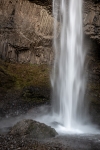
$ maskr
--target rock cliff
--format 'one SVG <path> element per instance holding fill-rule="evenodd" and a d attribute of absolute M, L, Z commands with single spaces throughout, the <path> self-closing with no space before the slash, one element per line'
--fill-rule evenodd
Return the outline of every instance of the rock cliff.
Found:
<path fill-rule="evenodd" d="M 52 41 L 53 37 L 53 22 L 54 18 L 52 16 L 52 0 L 0 0 L 0 52 L 0 56 L 2 59 L 14 62 L 27 63 L 29 62 L 33 64 L 41 64 L 46 63 L 51 64 L 53 59 Z M 99 43 L 100 43 L 100 2 L 97 0 L 84 0 L 83 15 L 84 32 L 91 38 L 95 40 Z"/>
<path fill-rule="evenodd" d="M 98 0 L 84 0 L 83 16 L 84 32 L 88 35 L 89 35 L 90 38 L 96 40 L 99 44 L 100 42 L 100 1 Z"/>
<path fill-rule="evenodd" d="M 52 27 L 53 22 L 53 18 L 50 13 L 45 7 L 46 4 L 41 1 L 36 1 L 20 0 L 1 0 L 0 3 L 0 41 L 1 39 L 0 46 L 0 55 L 3 59 L 15 62 L 27 63 L 25 62 L 35 63 L 39 64 L 40 63 L 51 63 L 53 53 L 52 52 L 52 46 L 51 41 L 52 43 L 52 39 L 53 25 Z M 46 7 L 49 8 L 49 6 Z"/>

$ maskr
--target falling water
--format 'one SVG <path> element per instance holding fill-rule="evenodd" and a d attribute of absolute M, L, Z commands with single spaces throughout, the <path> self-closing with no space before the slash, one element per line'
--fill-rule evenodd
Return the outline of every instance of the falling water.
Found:
<path fill-rule="evenodd" d="M 54 26 L 54 43 L 55 56 L 54 63 L 52 71 L 51 79 L 52 91 L 52 114 L 48 111 L 47 107 L 40 108 L 40 113 L 35 118 L 35 120 L 39 121 L 51 126 L 56 129 L 56 130 L 59 134 L 74 133 L 99 133 L 97 129 L 95 127 L 97 126 L 92 125 L 89 118 L 86 107 L 87 105 L 84 100 L 86 82 L 85 77 L 84 69 L 85 55 L 85 51 L 83 48 L 83 39 L 82 18 L 82 0 L 53 0 L 53 4 Z"/>
<path fill-rule="evenodd" d="M 77 129 L 78 131 L 78 125 L 79 127 L 81 123 L 82 124 L 86 123 L 87 118 L 86 120 L 84 105 L 85 80 L 84 70 L 85 52 L 83 48 L 83 39 L 82 18 L 82 0 L 54 0 L 53 3 L 53 12 L 55 20 L 54 25 L 54 41 L 55 57 L 53 70 L 51 80 L 51 82 L 53 90 L 52 98 L 53 100 L 52 104 L 53 108 L 53 115 L 56 116 L 58 122 L 60 123 L 69 130 Z"/>

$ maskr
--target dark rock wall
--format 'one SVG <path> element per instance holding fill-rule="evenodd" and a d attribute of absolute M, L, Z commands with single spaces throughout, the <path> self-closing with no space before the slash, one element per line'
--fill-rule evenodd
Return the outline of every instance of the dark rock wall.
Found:
<path fill-rule="evenodd" d="M 0 56 L 2 59 L 15 62 L 26 63 L 30 62 L 31 63 L 41 64 L 46 63 L 51 64 L 53 59 L 52 41 L 53 37 L 53 27 L 52 6 L 52 0 L 0 0 L 0 52 Z M 89 35 L 89 37 L 95 40 L 100 44 L 100 3 L 96 0 L 84 0 L 84 5 L 83 9 L 84 15 L 83 19 L 84 29 L 85 34 Z"/>
<path fill-rule="evenodd" d="M 84 30 L 85 34 L 89 35 L 90 38 L 96 40 L 100 45 L 100 1 L 96 0 L 84 0 L 84 4 L 83 11 L 84 11 L 83 13 L 84 19 L 83 17 Z"/>
<path fill-rule="evenodd" d="M 83 23 L 85 36 L 84 39 L 85 40 L 84 43 L 85 47 L 84 47 L 87 52 L 86 59 L 86 68 L 87 78 L 86 95 L 86 100 L 90 103 L 90 107 L 89 111 L 92 121 L 100 126 L 100 91 L 100 1 L 98 0 L 84 0 L 83 15 Z"/>

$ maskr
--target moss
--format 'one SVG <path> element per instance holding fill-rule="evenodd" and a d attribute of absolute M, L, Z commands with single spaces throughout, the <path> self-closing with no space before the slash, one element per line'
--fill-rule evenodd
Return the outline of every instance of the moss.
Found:
<path fill-rule="evenodd" d="M 5 90 L 6 92 L 6 90 L 11 88 L 15 86 L 15 80 L 14 76 L 11 75 L 6 72 L 8 71 L 4 70 L 6 69 L 1 66 L 0 67 L 0 90 Z"/>
<path fill-rule="evenodd" d="M 1 76 L 0 83 L 0 89 L 2 88 L 6 90 L 13 89 L 22 89 L 24 87 L 34 85 L 34 86 L 45 87 L 47 86 L 48 87 L 50 86 L 49 79 L 49 70 L 50 70 L 48 66 L 46 65 L 41 65 L 19 64 L 15 63 L 17 64 L 8 63 L 1 60 L 0 61 L 0 78 Z"/>

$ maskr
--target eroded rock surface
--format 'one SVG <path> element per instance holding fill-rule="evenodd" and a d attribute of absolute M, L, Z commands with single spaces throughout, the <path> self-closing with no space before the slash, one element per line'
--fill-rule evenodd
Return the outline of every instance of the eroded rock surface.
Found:
<path fill-rule="evenodd" d="M 53 22 L 53 18 L 49 12 L 49 5 L 47 6 L 47 10 L 43 5 L 48 4 L 41 1 L 37 1 L 19 0 L 1 0 L 0 3 L 0 41 L 1 39 L 0 46 L 0 55 L 3 59 L 15 62 L 27 63 L 26 62 L 41 64 L 42 63 L 51 63 L 52 57 L 53 57 L 52 50 L 52 39 L 53 25 L 52 27 Z"/>
<path fill-rule="evenodd" d="M 46 63 L 51 64 L 53 60 L 52 40 L 53 38 L 53 23 L 54 19 L 52 16 L 52 0 L 2 0 L 0 2 L 0 53 L 0 57 L 6 60 L 15 62 L 26 63 L 30 62 L 31 63 L 41 64 Z M 100 43 L 100 2 L 97 0 L 84 0 L 84 4 L 83 13 L 84 15 L 83 19 L 84 25 L 84 31 L 90 38 L 94 39 Z"/>

